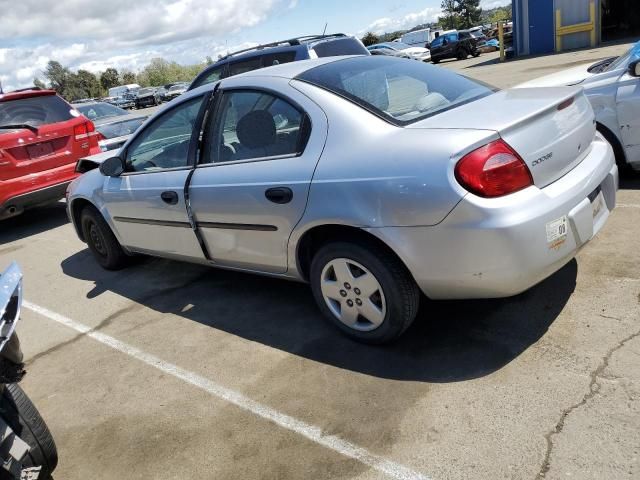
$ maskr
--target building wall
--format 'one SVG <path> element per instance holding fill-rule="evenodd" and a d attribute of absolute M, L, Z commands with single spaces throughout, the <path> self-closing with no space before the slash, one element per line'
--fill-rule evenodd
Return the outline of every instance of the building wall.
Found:
<path fill-rule="evenodd" d="M 554 0 L 553 11 L 549 11 L 548 5 L 537 0 L 513 0 L 513 12 L 515 39 L 514 45 L 518 55 L 527 55 L 538 50 L 535 46 L 545 43 L 550 45 L 548 35 L 553 35 L 553 42 L 555 46 L 555 30 L 558 26 L 555 19 L 556 10 L 560 9 L 562 26 L 574 25 L 590 21 L 590 4 L 592 0 Z M 591 44 L 591 36 L 589 32 L 581 32 L 562 36 L 562 49 L 565 50 L 586 47 Z M 540 14 L 553 16 L 554 32 L 549 32 L 545 29 L 530 29 L 530 13 L 537 8 L 544 9 Z M 600 15 L 600 0 L 594 0 L 596 10 L 596 40 L 600 42 Z M 547 53 L 553 52 L 552 48 Z M 540 38 L 542 34 L 546 38 Z"/>

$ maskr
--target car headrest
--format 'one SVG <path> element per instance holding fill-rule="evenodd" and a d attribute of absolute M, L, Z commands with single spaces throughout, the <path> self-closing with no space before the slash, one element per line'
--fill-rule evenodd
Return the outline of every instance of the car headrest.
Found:
<path fill-rule="evenodd" d="M 266 110 L 254 110 L 242 117 L 238 123 L 236 131 L 237 137 L 241 145 L 248 148 L 263 148 L 274 144 L 276 139 L 276 128 L 274 119 Z"/>

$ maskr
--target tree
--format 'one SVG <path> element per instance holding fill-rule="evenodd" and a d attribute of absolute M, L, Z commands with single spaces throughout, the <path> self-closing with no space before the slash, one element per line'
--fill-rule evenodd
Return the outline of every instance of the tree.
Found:
<path fill-rule="evenodd" d="M 482 15 L 482 10 L 479 5 L 481 0 L 442 0 L 441 7 L 444 15 L 439 18 L 439 22 L 444 29 L 459 29 L 470 28 L 480 23 Z"/>
<path fill-rule="evenodd" d="M 111 88 L 119 85 L 119 75 L 117 69 L 113 68 L 107 68 L 100 76 L 100 83 L 103 89 L 107 91 Z"/>
<path fill-rule="evenodd" d="M 123 71 L 121 75 L 121 84 L 125 85 L 135 83 L 136 81 L 136 77 L 134 73 L 130 71 Z"/>
<path fill-rule="evenodd" d="M 367 32 L 363 38 L 361 39 L 363 44 L 366 46 L 368 46 L 379 43 L 379 39 L 377 35 L 376 35 L 372 32 Z"/>
<path fill-rule="evenodd" d="M 34 78 L 33 83 L 36 88 L 45 89 L 47 88 L 44 82 L 43 82 L 38 78 Z"/>
<path fill-rule="evenodd" d="M 99 81 L 97 77 L 92 73 L 86 70 L 79 70 L 75 76 L 75 83 L 78 90 L 82 92 L 84 98 L 93 98 L 101 96 L 101 86 Z"/>
<path fill-rule="evenodd" d="M 481 22 L 482 10 L 480 7 L 480 0 L 456 0 L 456 10 L 460 19 L 462 28 L 470 28 L 477 25 Z"/>
<path fill-rule="evenodd" d="M 44 72 L 44 76 L 48 81 L 52 88 L 64 97 L 65 91 L 68 87 L 70 72 L 67 68 L 62 66 L 58 61 L 50 60 L 47 65 Z"/>

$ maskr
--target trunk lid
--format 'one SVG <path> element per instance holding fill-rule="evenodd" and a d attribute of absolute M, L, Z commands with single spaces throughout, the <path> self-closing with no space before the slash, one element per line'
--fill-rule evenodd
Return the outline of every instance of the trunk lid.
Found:
<path fill-rule="evenodd" d="M 525 88 L 501 91 L 494 94 L 415 123 L 407 128 L 452 128 L 495 131 L 520 155 L 530 169 L 535 185 L 541 189 L 560 178 L 578 165 L 589 154 L 596 132 L 595 115 L 581 88 L 571 87 L 559 87 L 557 88 Z"/>

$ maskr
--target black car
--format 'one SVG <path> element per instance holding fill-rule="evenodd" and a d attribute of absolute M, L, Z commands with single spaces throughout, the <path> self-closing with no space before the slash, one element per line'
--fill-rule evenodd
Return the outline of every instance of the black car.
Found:
<path fill-rule="evenodd" d="M 284 63 L 315 58 L 346 55 L 366 55 L 370 54 L 358 38 L 342 34 L 332 34 L 301 37 L 257 46 L 235 52 L 227 55 L 203 70 L 192 82 L 188 90 L 228 77 L 249 71 Z"/>
<path fill-rule="evenodd" d="M 135 100 L 135 106 L 139 109 L 158 105 L 160 102 L 156 94 L 156 89 L 151 87 L 146 88 L 140 88 L 137 93 Z"/>
<path fill-rule="evenodd" d="M 438 63 L 442 60 L 450 58 L 456 58 L 459 60 L 464 60 L 470 55 L 476 57 L 480 55 L 476 38 L 468 31 L 459 31 L 442 35 L 435 39 L 430 43 L 431 59 L 433 63 Z"/>

